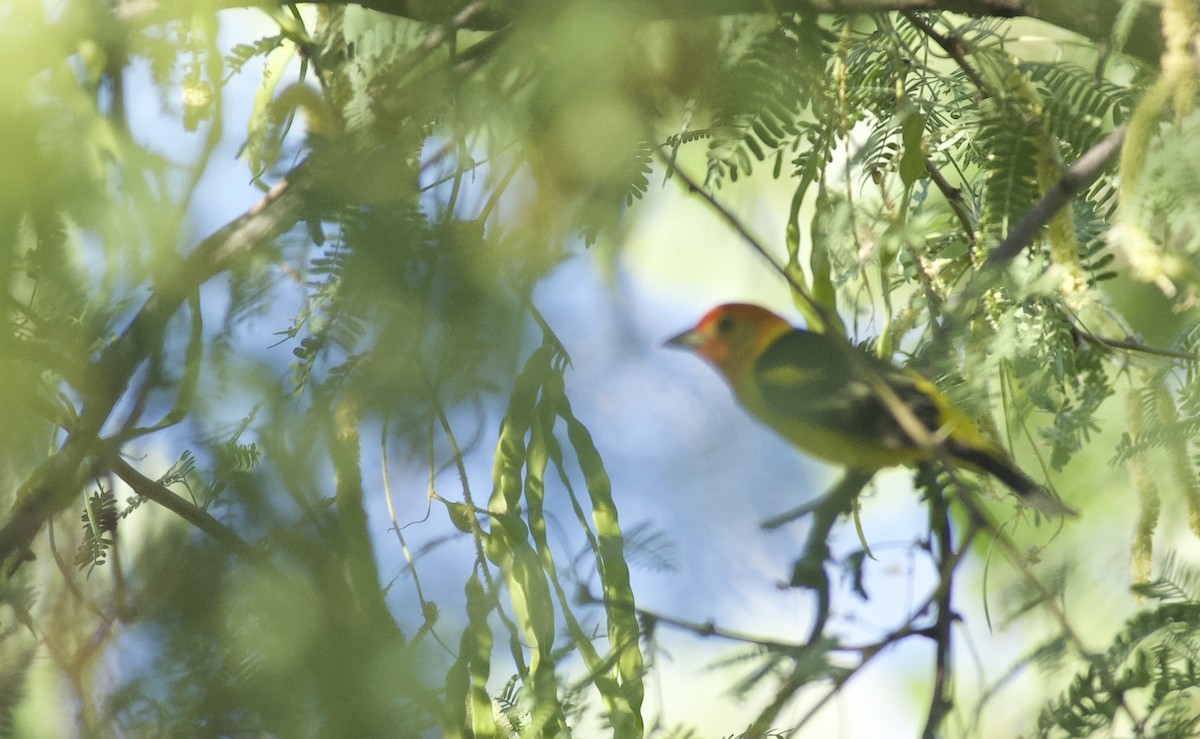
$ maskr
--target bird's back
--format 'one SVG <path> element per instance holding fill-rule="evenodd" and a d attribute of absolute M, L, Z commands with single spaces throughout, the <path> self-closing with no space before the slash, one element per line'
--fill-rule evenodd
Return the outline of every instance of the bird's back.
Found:
<path fill-rule="evenodd" d="M 752 368 L 753 381 L 745 384 L 752 389 L 739 399 L 758 417 L 805 452 L 838 464 L 868 470 L 913 462 L 929 456 L 928 451 L 917 446 L 899 424 L 877 390 L 876 382 L 884 383 L 931 433 L 945 422 L 944 415 L 929 393 L 922 390 L 923 379 L 824 335 L 797 329 L 783 335 L 764 351 Z"/>

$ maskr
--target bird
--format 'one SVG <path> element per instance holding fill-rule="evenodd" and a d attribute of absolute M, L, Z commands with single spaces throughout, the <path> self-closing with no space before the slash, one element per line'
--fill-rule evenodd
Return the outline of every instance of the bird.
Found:
<path fill-rule="evenodd" d="M 692 327 L 667 340 L 667 346 L 686 349 L 706 360 L 725 378 L 740 404 L 753 416 L 808 455 L 842 466 L 872 474 L 880 469 L 941 458 L 972 471 L 990 474 L 1013 491 L 1020 501 L 1047 515 L 1073 516 L 1077 513 L 1018 468 L 1002 449 L 985 439 L 969 416 L 954 406 L 928 378 L 856 349 L 840 338 L 795 327 L 778 315 L 758 305 L 731 302 L 711 309 Z"/>

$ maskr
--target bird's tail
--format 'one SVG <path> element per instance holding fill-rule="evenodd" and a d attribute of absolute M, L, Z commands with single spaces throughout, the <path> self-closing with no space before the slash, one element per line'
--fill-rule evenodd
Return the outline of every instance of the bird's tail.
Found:
<path fill-rule="evenodd" d="M 1078 516 L 1077 511 L 1066 504 L 1015 466 L 1012 462 L 993 451 L 950 443 L 949 450 L 954 457 L 995 477 L 1014 492 L 1024 503 L 1047 515 L 1062 516 Z"/>

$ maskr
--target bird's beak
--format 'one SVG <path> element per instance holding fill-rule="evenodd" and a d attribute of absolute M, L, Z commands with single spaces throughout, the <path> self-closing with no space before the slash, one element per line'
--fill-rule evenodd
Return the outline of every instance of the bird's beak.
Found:
<path fill-rule="evenodd" d="M 703 337 L 695 329 L 690 329 L 670 338 L 664 342 L 664 346 L 668 347 L 694 350 L 700 346 L 703 342 Z"/>

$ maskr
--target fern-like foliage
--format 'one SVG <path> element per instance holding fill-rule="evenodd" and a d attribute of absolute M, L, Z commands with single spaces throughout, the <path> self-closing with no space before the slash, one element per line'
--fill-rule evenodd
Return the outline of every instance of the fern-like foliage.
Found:
<path fill-rule="evenodd" d="M 986 173 L 981 206 L 980 222 L 984 234 L 997 238 L 1001 237 L 1026 213 L 1041 194 L 1038 172 L 1038 166 L 1042 151 L 1040 123 L 1036 113 L 1014 102 L 985 101 L 981 106 L 981 120 L 974 146 L 982 150 L 981 165 Z"/>
<path fill-rule="evenodd" d="M 636 148 L 626 166 L 609 180 L 597 184 L 583 201 L 576 217 L 586 246 L 594 244 L 602 232 L 613 229 L 619 223 L 622 212 L 642 198 L 649 187 L 648 175 L 652 170 L 653 150 L 649 142 L 642 141 Z"/>
<path fill-rule="evenodd" d="M 1193 417 L 1171 424 L 1166 424 L 1161 421 L 1157 413 L 1161 384 L 1166 381 L 1166 377 L 1160 376 L 1153 379 L 1137 390 L 1137 402 L 1142 406 L 1145 424 L 1135 440 L 1128 434 L 1123 434 L 1109 463 L 1115 467 L 1123 466 L 1132 456 L 1152 450 L 1162 449 L 1169 444 L 1193 437 L 1200 432 L 1200 418 Z"/>
<path fill-rule="evenodd" d="M 829 83 L 823 77 L 828 36 L 814 23 L 785 15 L 776 27 L 755 37 L 749 47 L 723 75 L 713 101 L 712 137 L 709 143 L 708 184 L 715 185 L 726 178 L 734 182 L 752 171 L 756 163 L 770 157 L 781 159 L 785 150 L 796 147 L 802 128 L 801 114 L 812 105 L 816 92 Z"/>
<path fill-rule="evenodd" d="M 1200 623 L 1200 593 L 1196 586 L 1200 579 L 1194 566 L 1183 564 L 1173 557 L 1167 557 L 1158 580 L 1138 588 L 1140 593 L 1157 601 L 1157 605 L 1130 618 L 1104 653 L 1093 658 L 1088 666 L 1075 677 L 1066 691 L 1047 705 L 1038 720 L 1039 735 L 1084 737 L 1106 732 L 1117 714 L 1134 705 L 1148 736 L 1194 737 L 1200 718 L 1194 709 L 1194 693 L 1200 686 L 1200 644 L 1195 636 Z"/>
<path fill-rule="evenodd" d="M 169 469 L 159 478 L 158 482 L 165 486 L 169 486 L 178 483 L 186 484 L 187 479 L 195 470 L 196 465 L 194 455 L 189 451 L 185 451 Z"/>
<path fill-rule="evenodd" d="M 1048 414 L 1054 423 L 1040 431 L 1050 450 L 1050 462 L 1053 468 L 1061 469 L 1099 428 L 1096 415 L 1100 407 L 1112 394 L 1113 381 L 1102 350 L 1086 344 L 1077 345 L 1068 317 L 1056 303 L 1044 300 L 1029 300 L 1015 328 L 1019 350 L 1013 359 L 1015 371 L 1033 408 Z M 1069 346 L 1074 348 L 1070 353 L 1062 350 Z M 1040 366 L 1041 374 L 1032 370 Z"/>
<path fill-rule="evenodd" d="M 81 569 L 89 569 L 105 564 L 109 551 L 114 543 L 112 535 L 116 530 L 118 521 L 120 517 L 116 506 L 116 499 L 111 491 L 101 489 L 93 493 L 80 517 L 83 524 L 83 536 L 74 558 L 75 565 Z"/>
<path fill-rule="evenodd" d="M 1188 449 L 1187 453 L 1174 455 L 1177 463 L 1190 463 L 1200 451 L 1195 441 L 1200 433 L 1200 392 L 1197 381 L 1197 365 L 1195 361 L 1183 365 L 1182 372 L 1178 372 L 1174 366 L 1162 366 L 1148 376 L 1136 391 L 1137 402 L 1141 407 L 1145 423 L 1135 438 L 1123 433 L 1110 462 L 1114 466 L 1121 466 L 1135 455 L 1154 450 Z M 1183 332 L 1173 348 L 1185 355 L 1195 353 L 1199 346 L 1197 324 L 1190 324 Z"/>
<path fill-rule="evenodd" d="M 252 443 L 238 443 L 236 439 L 231 439 L 216 449 L 216 469 L 219 474 L 227 474 L 252 470 L 258 466 L 261 452 L 257 445 Z"/>
<path fill-rule="evenodd" d="M 1117 258 L 1106 236 L 1106 226 L 1112 214 L 1112 198 L 1106 198 L 1104 192 L 1097 192 L 1095 196 L 1078 200 L 1074 205 L 1077 234 L 1080 246 L 1079 258 L 1081 266 L 1093 286 L 1101 282 L 1119 276 L 1114 264 Z"/>

